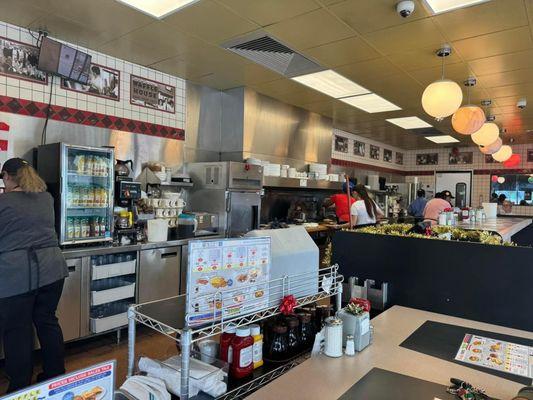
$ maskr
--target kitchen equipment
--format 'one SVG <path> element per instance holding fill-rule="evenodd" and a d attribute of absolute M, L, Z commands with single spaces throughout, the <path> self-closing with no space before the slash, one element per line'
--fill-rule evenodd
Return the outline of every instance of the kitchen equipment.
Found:
<path fill-rule="evenodd" d="M 167 247 L 143 250 L 140 253 L 138 304 L 167 298 L 179 295 L 180 290 L 181 268 L 181 245 L 174 247 Z"/>
<path fill-rule="evenodd" d="M 188 202 L 189 206 L 193 204 L 196 209 L 211 213 L 218 214 L 220 231 L 225 233 L 227 237 L 233 237 L 241 235 L 251 230 L 259 228 L 262 183 L 263 177 L 263 167 L 259 166 L 235 162 L 210 162 L 206 163 L 195 163 L 187 164 L 186 168 L 195 183 L 189 194 Z"/>
<path fill-rule="evenodd" d="M 281 322 L 277 322 L 276 324 L 272 326 L 272 331 L 269 336 L 270 340 L 267 347 L 267 356 L 269 360 L 277 361 L 281 361 L 288 358 L 288 347 L 287 326 L 282 324 Z"/>
<path fill-rule="evenodd" d="M 131 160 L 125 160 L 127 161 L 119 160 L 117 158 L 116 162 L 114 170 L 115 170 L 115 175 L 118 176 L 125 177 L 129 177 L 130 173 L 133 169 L 133 161 Z M 128 163 L 130 166 L 130 168 L 127 167 Z"/>
<path fill-rule="evenodd" d="M 193 215 L 196 220 L 196 224 L 195 235 L 197 236 L 202 234 L 217 233 L 219 228 L 218 223 L 219 219 L 217 214 L 204 212 L 188 212 L 187 214 Z"/>
<path fill-rule="evenodd" d="M 120 211 L 116 219 L 116 223 L 115 224 L 117 229 L 127 229 L 131 227 L 130 220 L 130 212 L 126 211 Z"/>
<path fill-rule="evenodd" d="M 334 317 L 330 317 L 326 319 L 325 332 L 325 339 L 324 354 L 330 357 L 341 357 L 343 354 L 343 322 L 341 319 Z"/>
<path fill-rule="evenodd" d="M 482 205 L 484 211 L 486 216 L 486 218 L 495 218 L 497 217 L 498 205 L 497 203 L 491 203 L 483 202 Z"/>
<path fill-rule="evenodd" d="M 147 221 L 147 240 L 150 242 L 165 242 L 168 238 L 168 222 L 164 219 L 153 219 Z"/>
<path fill-rule="evenodd" d="M 38 147 L 37 160 L 37 169 L 40 175 L 46 183 L 49 191 L 54 198 L 56 222 L 56 227 L 60 245 L 70 245 L 108 241 L 113 241 L 113 199 L 114 189 L 113 170 L 114 150 L 110 148 L 101 148 L 78 146 L 61 143 L 54 143 Z"/>
<path fill-rule="evenodd" d="M 198 225 L 195 215 L 186 213 L 181 213 L 177 219 L 178 234 L 178 238 L 182 239 L 185 238 L 189 238 L 193 237 L 197 229 Z"/>

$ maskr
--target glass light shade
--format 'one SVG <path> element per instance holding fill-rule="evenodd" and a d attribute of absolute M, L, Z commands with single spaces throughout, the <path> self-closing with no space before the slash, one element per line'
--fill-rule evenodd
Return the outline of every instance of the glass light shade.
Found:
<path fill-rule="evenodd" d="M 451 115 L 458 110 L 462 102 L 463 96 L 461 87 L 454 81 L 443 79 L 434 82 L 427 86 L 422 95 L 422 107 L 424 108 L 425 112 L 434 117 L 440 119 Z"/>
<path fill-rule="evenodd" d="M 477 131 L 482 127 L 486 120 L 485 112 L 479 107 L 474 105 L 466 105 L 461 107 L 453 114 L 452 119 L 452 126 L 456 132 L 465 135 L 470 135 Z"/>
<path fill-rule="evenodd" d="M 479 150 L 484 154 L 493 154 L 499 150 L 502 146 L 503 144 L 501 138 L 498 137 L 495 142 L 492 143 L 486 146 L 479 146 Z"/>
<path fill-rule="evenodd" d="M 533 177 L 531 176 L 529 177 L 528 178 L 528 183 L 533 183 Z"/>
<path fill-rule="evenodd" d="M 512 167 L 516 167 L 520 165 L 522 160 L 520 154 L 513 154 L 510 158 L 503 163 L 505 167 L 511 168 Z"/>
<path fill-rule="evenodd" d="M 498 176 L 497 181 L 499 184 L 503 184 L 505 182 L 505 178 L 503 177 L 499 177 Z"/>
<path fill-rule="evenodd" d="M 491 178 L 491 181 L 494 183 L 496 183 L 498 179 L 498 176 L 497 175 L 493 175 Z"/>
<path fill-rule="evenodd" d="M 500 162 L 504 162 L 511 157 L 513 153 L 511 147 L 507 145 L 503 145 L 496 153 L 492 154 L 492 156 L 494 160 Z"/>
<path fill-rule="evenodd" d="M 490 122 L 486 122 L 479 130 L 471 135 L 473 142 L 481 146 L 487 146 L 493 143 L 498 139 L 499 135 L 499 130 L 498 126 L 494 123 Z"/>

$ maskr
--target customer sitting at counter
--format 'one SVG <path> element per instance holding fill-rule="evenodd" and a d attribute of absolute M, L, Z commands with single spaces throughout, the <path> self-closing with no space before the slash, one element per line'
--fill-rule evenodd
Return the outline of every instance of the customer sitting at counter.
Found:
<path fill-rule="evenodd" d="M 348 185 L 344 181 L 342 188 L 343 193 L 334 194 L 328 199 L 324 202 L 324 206 L 327 208 L 334 205 L 335 207 L 335 211 L 339 224 L 349 223 L 350 217 L 350 208 L 348 205 L 348 198 L 347 193 Z M 354 204 L 355 200 L 353 196 L 353 192 L 355 187 L 354 183 L 351 181 L 349 182 L 350 198 L 350 206 Z"/>
<path fill-rule="evenodd" d="M 444 191 L 436 193 L 434 198 L 428 201 L 424 210 L 423 216 L 425 221 L 429 222 L 433 225 L 437 224 L 439 218 L 439 214 L 445 210 L 451 207 L 451 203 L 446 199 L 453 198 L 450 191 Z"/>
<path fill-rule="evenodd" d="M 55 229 L 54 206 L 53 198 L 46 190 L 46 185 L 36 172 L 25 160 L 15 158 L 7 161 L 2 165 L 1 173 L 6 193 L 0 196 L 0 334 L 3 339 L 5 359 L 5 371 L 10 380 L 8 393 L 30 386 L 33 374 L 32 355 L 34 348 L 34 326 L 41 348 L 43 372 L 37 376 L 39 381 L 47 380 L 65 373 L 63 335 L 56 316 L 56 312 L 63 288 L 64 280 L 68 274 L 66 263 L 58 244 L 58 240 Z"/>
<path fill-rule="evenodd" d="M 375 224 L 379 218 L 385 215 L 373 199 L 371 199 L 365 186 L 361 184 L 355 186 L 353 194 L 356 200 L 351 207 L 352 222 L 354 226 L 361 227 Z"/>
<path fill-rule="evenodd" d="M 408 210 L 408 214 L 420 220 L 424 217 L 424 210 L 427 203 L 426 194 L 425 189 L 418 189 L 417 192 L 417 198 L 409 205 Z"/>

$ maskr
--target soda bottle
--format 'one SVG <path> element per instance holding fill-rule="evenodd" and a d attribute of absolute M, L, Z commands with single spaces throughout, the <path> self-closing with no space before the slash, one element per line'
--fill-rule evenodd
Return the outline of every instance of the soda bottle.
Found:
<path fill-rule="evenodd" d="M 74 228 L 74 238 L 80 238 L 81 236 L 81 223 L 79 218 L 74 218 L 73 224 Z"/>
<path fill-rule="evenodd" d="M 69 239 L 73 239 L 74 237 L 74 219 L 72 218 L 68 218 L 67 221 L 67 238 Z"/>

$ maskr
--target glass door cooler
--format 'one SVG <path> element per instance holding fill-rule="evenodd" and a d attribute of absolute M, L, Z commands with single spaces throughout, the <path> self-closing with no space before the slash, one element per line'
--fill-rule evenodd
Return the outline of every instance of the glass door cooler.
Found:
<path fill-rule="evenodd" d="M 93 242 L 112 241 L 113 217 L 113 199 L 114 181 L 113 177 L 114 151 L 110 148 L 96 148 L 70 145 L 62 143 L 55 143 L 38 147 L 37 165 L 39 173 L 47 183 L 49 192 L 53 195 L 55 201 L 56 227 L 61 246 Z"/>

